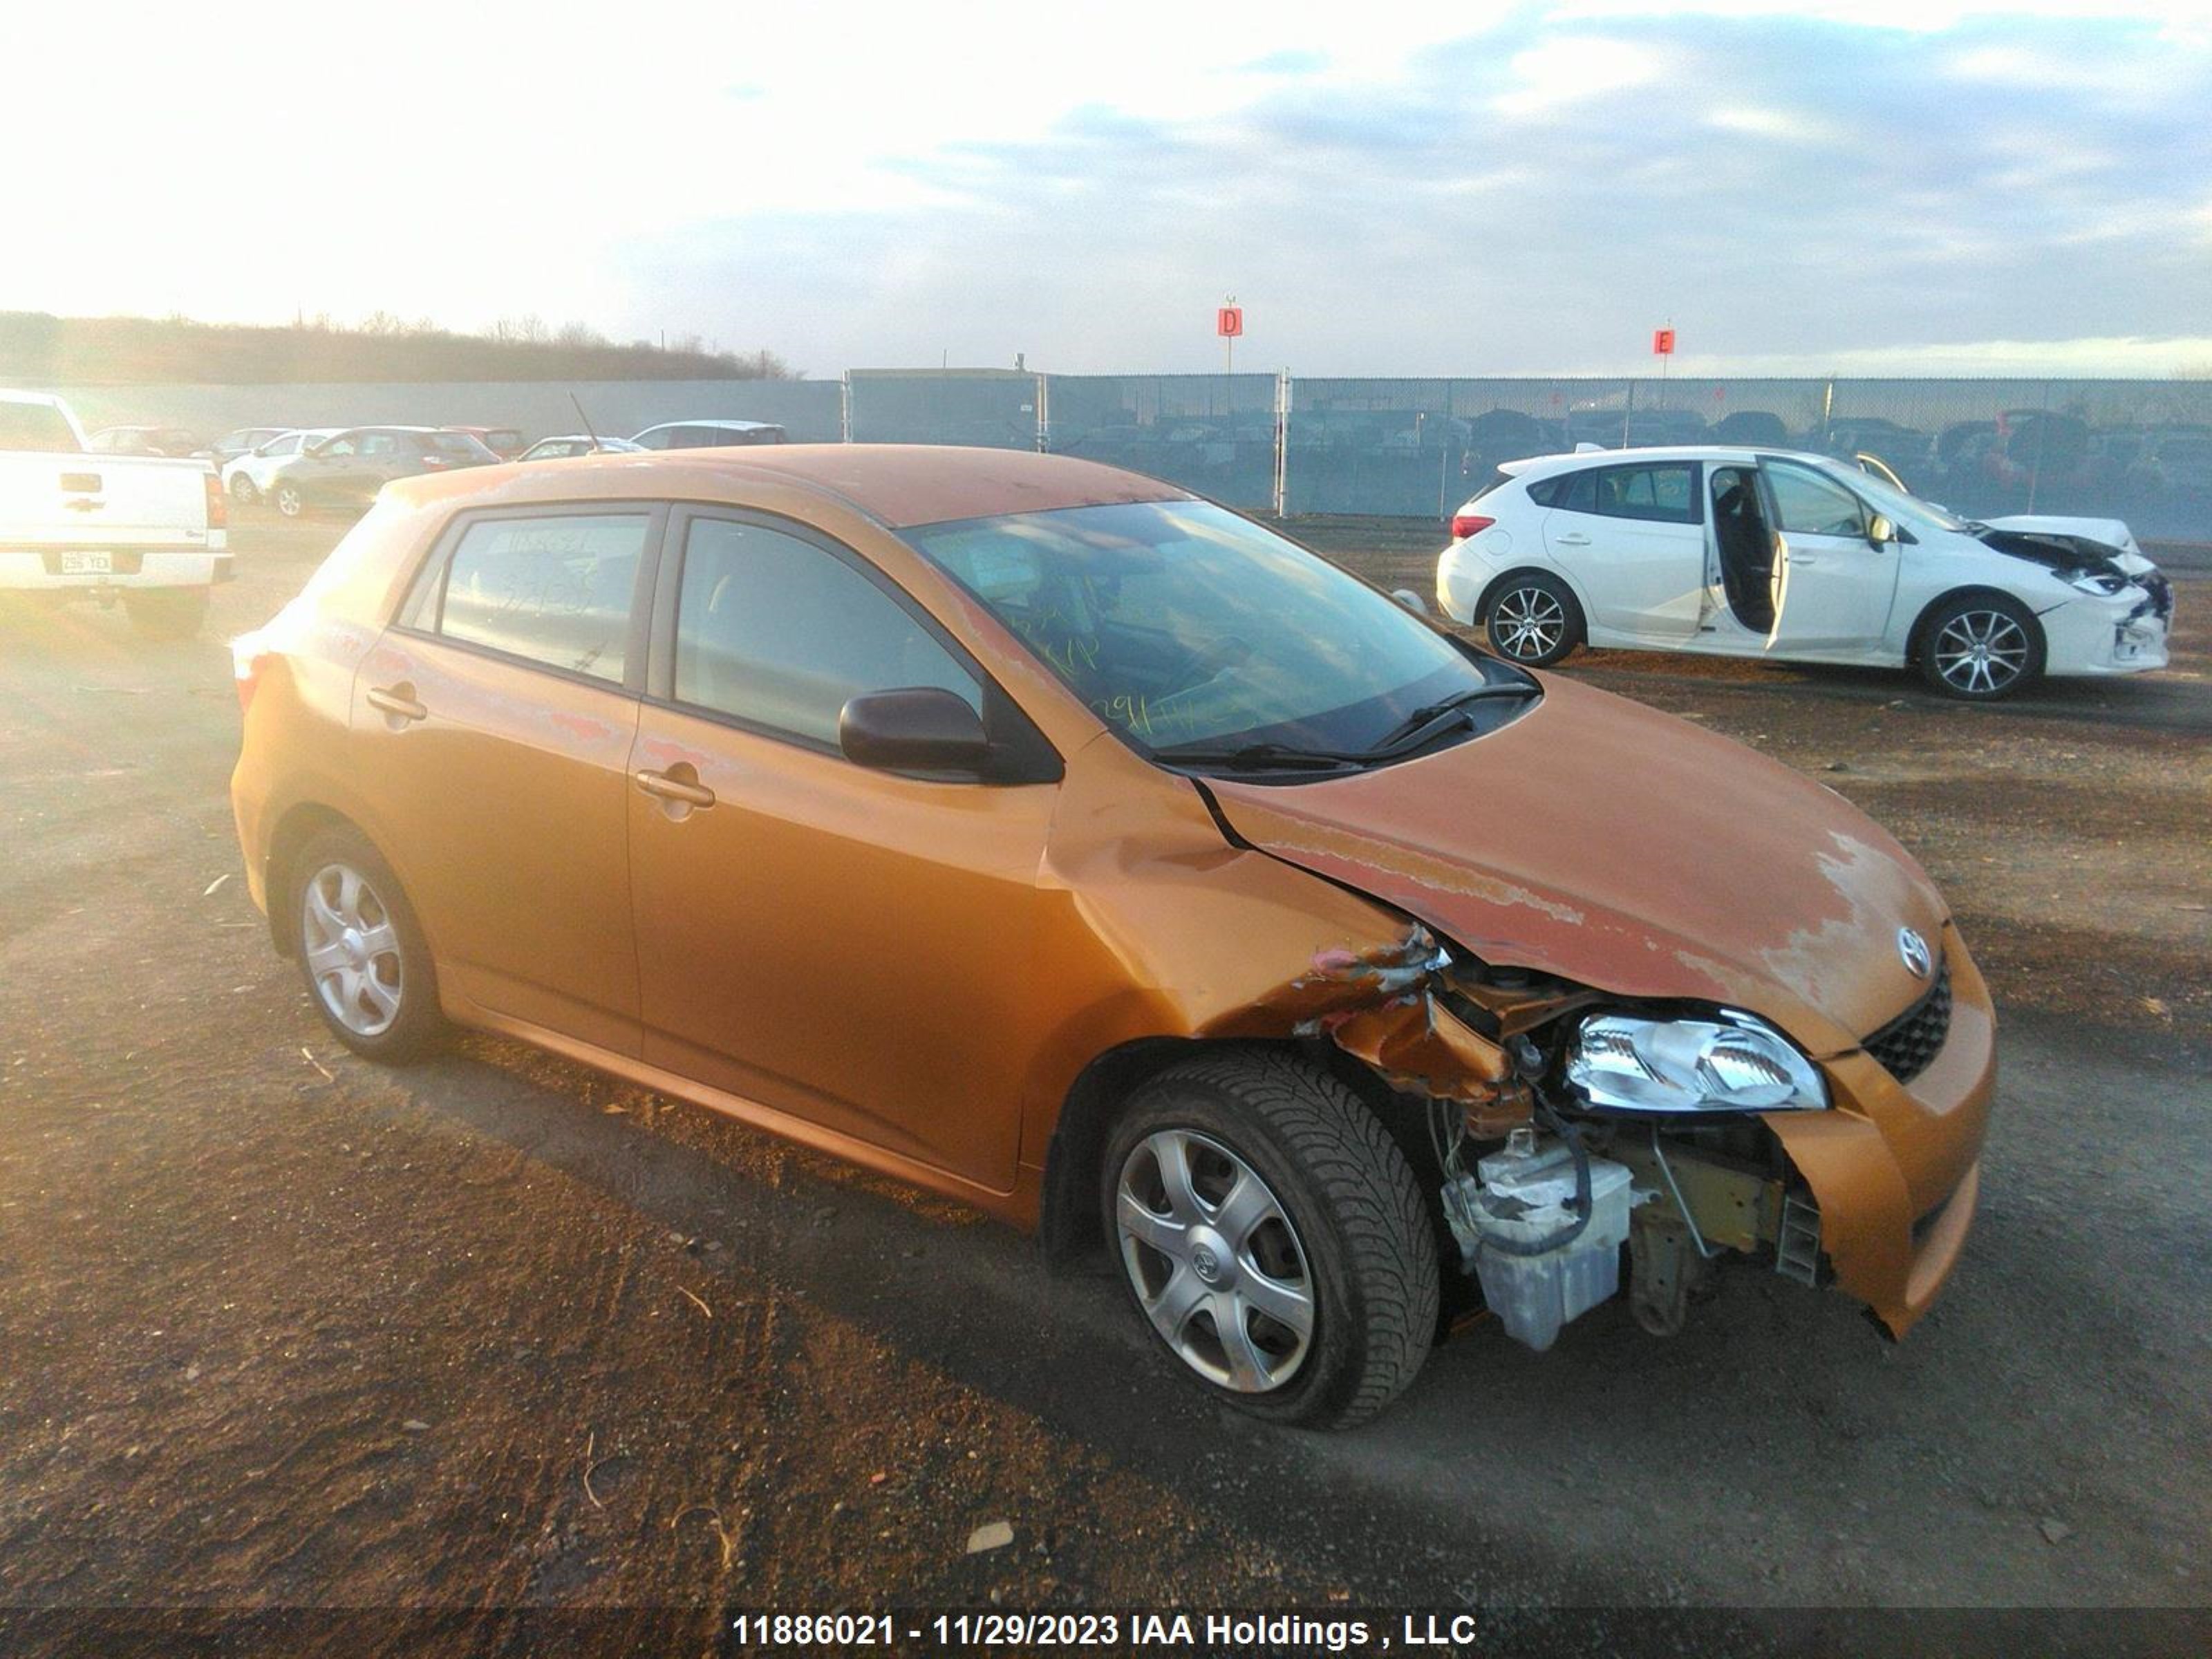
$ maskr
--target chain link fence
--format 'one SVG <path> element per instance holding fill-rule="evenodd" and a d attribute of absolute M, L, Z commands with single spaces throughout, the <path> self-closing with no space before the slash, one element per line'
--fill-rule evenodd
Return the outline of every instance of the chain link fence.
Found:
<path fill-rule="evenodd" d="M 1277 402 L 1281 378 L 1273 374 L 1046 376 L 1048 422 L 1039 428 L 1039 447 L 1135 471 L 1237 507 L 1264 512 L 1276 510 L 1279 452 Z"/>
<path fill-rule="evenodd" d="M 2126 520 L 2141 538 L 2212 544 L 2212 380 L 1856 379 L 1301 379 L 1282 374 L 1050 375 L 1013 370 L 854 370 L 837 380 L 598 382 L 576 386 L 595 430 L 619 435 L 666 421 L 735 416 L 782 424 L 792 441 L 969 445 L 1079 455 L 1152 476 L 1248 511 L 1441 521 L 1493 476 L 1500 462 L 1592 444 L 1608 448 L 1668 444 L 1747 445 L 1878 457 L 1914 493 L 1976 518 L 2036 512 Z M 155 422 L 214 434 L 246 425 L 462 424 L 517 426 L 531 438 L 580 428 L 569 387 L 555 383 L 372 384 L 60 387 L 89 426 Z"/>

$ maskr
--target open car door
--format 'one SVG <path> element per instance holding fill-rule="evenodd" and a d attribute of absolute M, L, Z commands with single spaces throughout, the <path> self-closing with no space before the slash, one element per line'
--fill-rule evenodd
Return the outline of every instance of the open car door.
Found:
<path fill-rule="evenodd" d="M 1893 539 L 1875 544 L 1869 535 L 1874 515 L 1861 499 L 1835 478 L 1800 463 L 1769 459 L 1760 464 L 1773 530 L 1772 600 L 1774 614 L 1765 648 L 1775 655 L 1847 653 L 1872 649 L 1885 632 L 1899 578 L 1899 544 Z"/>

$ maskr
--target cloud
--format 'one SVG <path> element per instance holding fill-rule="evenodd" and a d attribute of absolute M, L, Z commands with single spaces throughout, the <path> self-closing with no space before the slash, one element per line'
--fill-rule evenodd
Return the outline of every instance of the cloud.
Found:
<path fill-rule="evenodd" d="M 923 12 L 872 14 L 867 53 L 821 8 L 741 22 L 707 9 L 679 57 L 655 40 L 505 30 L 467 11 L 442 52 L 376 54 L 370 75 L 307 83 L 271 57 L 235 68 L 252 97 L 210 111 L 194 153 L 252 149 L 252 185 L 283 211 L 240 216 L 212 239 L 193 195 L 122 159 L 179 141 L 156 83 L 213 49 L 180 22 L 158 74 L 120 64 L 81 163 L 104 179 L 103 214 L 84 220 L 70 173 L 20 167 L 0 178 L 0 221 L 33 256 L 0 270 L 0 305 L 252 317 L 383 309 L 468 324 L 526 311 L 585 318 L 620 338 L 666 330 L 769 346 L 820 370 L 962 359 L 1075 371 L 1195 371 L 1218 364 L 1212 307 L 1233 290 L 1248 307 L 1238 362 L 1307 374 L 1454 375 L 1642 369 L 1652 325 L 1675 320 L 1683 374 L 1754 362 L 1844 362 L 1858 354 L 2049 349 L 2052 363 L 2198 335 L 2212 309 L 2212 49 L 2167 15 L 2003 12 L 1979 3 L 1577 3 L 1548 11 L 1499 3 L 1371 16 L 1316 0 L 1225 1 L 1202 28 L 1166 0 L 1122 0 L 1113 9 L 1011 7 L 955 40 Z M 399 169 L 333 196 L 315 149 L 267 151 L 265 131 L 363 129 L 398 116 L 430 122 L 453 153 L 513 156 L 492 201 L 477 173 Z M 82 131 L 86 86 L 30 87 L 27 127 Z M 61 27 L 24 52 L 69 62 Z M 533 145 L 558 147 L 559 167 L 523 166 Z"/>

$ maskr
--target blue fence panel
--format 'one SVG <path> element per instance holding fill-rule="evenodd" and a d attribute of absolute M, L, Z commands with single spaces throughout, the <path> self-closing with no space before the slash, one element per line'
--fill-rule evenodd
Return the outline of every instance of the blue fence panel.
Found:
<path fill-rule="evenodd" d="M 847 378 L 850 391 L 852 440 L 856 442 L 920 443 L 1031 450 L 1037 447 L 1039 375 L 1010 371 L 953 371 L 853 370 Z"/>
<path fill-rule="evenodd" d="M 1081 456 L 1152 477 L 1238 508 L 1267 512 L 1274 507 L 1276 378 L 1271 374 L 1148 376 L 1048 376 L 1048 447 L 1054 453 Z"/>

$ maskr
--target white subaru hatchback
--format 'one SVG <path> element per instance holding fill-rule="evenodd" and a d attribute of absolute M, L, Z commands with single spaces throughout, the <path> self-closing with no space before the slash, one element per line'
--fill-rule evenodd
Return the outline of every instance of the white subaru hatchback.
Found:
<path fill-rule="evenodd" d="M 1437 601 L 1459 623 L 1484 625 L 1495 648 L 1520 663 L 1543 666 L 1582 644 L 1856 665 L 1916 666 L 1936 691 L 1971 701 L 2000 698 L 2043 675 L 2118 675 L 2164 667 L 2173 606 L 2172 587 L 2118 521 L 2039 519 L 1970 522 L 1829 457 L 1749 449 L 1675 447 L 1588 452 L 1511 462 L 1456 515 L 1437 569 Z"/>

